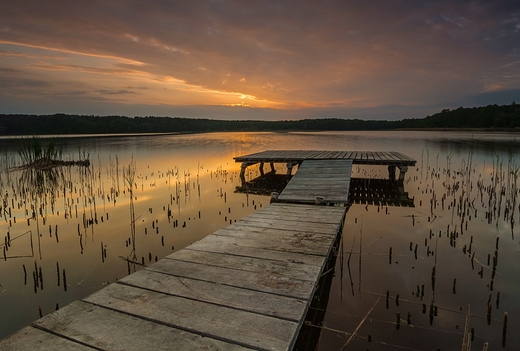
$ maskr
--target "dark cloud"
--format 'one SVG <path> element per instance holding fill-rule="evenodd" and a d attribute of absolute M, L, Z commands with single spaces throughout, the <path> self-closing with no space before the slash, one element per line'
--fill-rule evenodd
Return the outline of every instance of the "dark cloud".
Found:
<path fill-rule="evenodd" d="M 461 100 L 451 103 L 452 107 L 467 106 L 483 106 L 492 104 L 503 105 L 507 105 L 513 102 L 520 103 L 520 89 L 511 89 L 513 90 L 496 91 L 483 93 L 463 98 Z"/>

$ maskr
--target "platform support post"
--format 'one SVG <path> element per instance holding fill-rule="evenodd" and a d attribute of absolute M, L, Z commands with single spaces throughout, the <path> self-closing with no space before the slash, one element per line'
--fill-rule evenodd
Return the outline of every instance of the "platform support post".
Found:
<path fill-rule="evenodd" d="M 408 167 L 406 166 L 399 166 L 400 173 L 399 174 L 399 180 L 400 182 L 404 181 L 405 175 L 408 169 Z"/>
<path fill-rule="evenodd" d="M 388 168 L 389 178 L 391 181 L 395 181 L 396 179 L 396 166 L 394 165 L 389 165 Z"/>
<path fill-rule="evenodd" d="M 293 166 L 297 164 L 298 163 L 291 162 L 287 162 L 286 167 L 287 165 L 287 176 L 290 176 L 292 173 Z"/>

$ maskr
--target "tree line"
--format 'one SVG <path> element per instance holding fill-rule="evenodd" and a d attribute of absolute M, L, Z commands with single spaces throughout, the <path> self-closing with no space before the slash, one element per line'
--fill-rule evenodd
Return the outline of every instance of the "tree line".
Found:
<path fill-rule="evenodd" d="M 436 128 L 475 128 L 520 130 L 520 106 L 513 102 L 509 105 L 490 105 L 483 107 L 465 108 L 461 107 L 454 110 L 445 109 L 433 115 L 422 118 L 390 121 L 330 118 L 274 121 L 246 120 L 217 120 L 201 118 L 159 117 L 92 116 L 59 114 L 49 115 L 36 115 L 8 114 L 0 115 L 0 135 L 32 135 L 65 134 L 142 133 L 245 131 L 335 131 L 382 130 Z"/>

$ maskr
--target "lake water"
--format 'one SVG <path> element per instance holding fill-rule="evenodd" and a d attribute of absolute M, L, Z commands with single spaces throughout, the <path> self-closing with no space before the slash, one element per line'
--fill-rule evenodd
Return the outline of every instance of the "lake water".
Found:
<path fill-rule="evenodd" d="M 520 342 L 520 279 L 520 235 L 517 224 L 520 220 L 518 172 L 520 167 L 520 142 L 517 134 L 454 132 L 322 132 L 318 133 L 218 133 L 175 135 L 82 137 L 56 139 L 66 159 L 90 158 L 91 168 L 74 166 L 47 172 L 13 170 L 20 162 L 17 153 L 20 139 L 0 139 L 0 193 L 2 197 L 0 228 L 0 338 L 8 335 L 57 308 L 84 297 L 125 276 L 269 204 L 269 197 L 238 192 L 240 164 L 234 162 L 233 157 L 269 149 L 399 151 L 417 160 L 416 167 L 410 167 L 402 185 L 411 206 L 353 204 L 348 211 L 331 284 L 323 319 L 305 327 L 303 332 L 316 334 L 318 350 L 460 350 L 469 307 L 469 325 L 474 347 L 480 350 L 487 341 L 490 349 L 516 350 Z M 386 167 L 354 167 L 354 177 L 369 179 L 388 178 Z M 250 180 L 260 175 L 258 169 L 252 166 L 245 176 Z M 509 314 L 504 340 L 504 312 Z M 276 166 L 280 174 L 286 171 L 283 166 Z"/>

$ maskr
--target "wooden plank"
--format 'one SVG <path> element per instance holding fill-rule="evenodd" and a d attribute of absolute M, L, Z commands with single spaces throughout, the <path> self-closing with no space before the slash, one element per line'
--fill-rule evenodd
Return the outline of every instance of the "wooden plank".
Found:
<path fill-rule="evenodd" d="M 243 271 L 219 267 L 215 267 L 202 264 L 173 260 L 165 258 L 147 268 L 151 270 L 180 277 L 196 279 L 237 287 L 281 295 L 306 300 L 310 299 L 314 290 L 314 286 L 311 282 L 282 276 L 275 274 L 269 274 Z"/>
<path fill-rule="evenodd" d="M 341 221 L 344 215 L 344 208 L 342 213 L 332 212 L 322 212 L 322 211 L 297 213 L 290 211 L 279 211 L 271 213 L 269 212 L 257 213 L 253 216 L 247 218 L 262 218 L 271 219 L 280 218 L 280 216 L 286 216 L 286 221 L 291 222 L 291 221 L 302 222 L 309 222 L 311 223 L 316 222 L 323 218 L 323 223 L 328 224 L 336 224 Z M 277 203 L 277 205 L 284 205 L 281 203 Z M 315 206 L 312 207 L 316 208 Z"/>
<path fill-rule="evenodd" d="M 311 204 L 315 202 L 317 196 L 322 196 L 325 200 L 322 201 L 325 203 L 348 203 L 348 197 L 346 196 L 342 197 L 338 196 L 333 196 L 333 194 L 327 194 L 322 192 L 314 194 L 310 194 L 307 192 L 293 192 L 285 195 L 284 199 L 280 199 L 280 201 L 291 202 L 306 203 Z"/>
<path fill-rule="evenodd" d="M 310 194 L 316 195 L 325 194 L 329 194 L 340 193 L 339 195 L 347 197 L 349 195 L 342 193 L 349 189 L 349 183 L 344 183 L 342 184 L 336 184 L 328 186 L 322 185 L 303 184 L 299 185 L 293 185 L 290 190 L 286 191 L 283 196 L 287 196 L 289 193 L 296 192 L 301 192 L 306 191 Z"/>
<path fill-rule="evenodd" d="M 265 208 L 270 208 L 264 212 L 264 207 L 251 215 L 245 217 L 240 221 L 255 220 L 259 218 L 265 218 L 274 217 L 272 220 L 278 219 L 281 224 L 295 219 L 289 217 L 297 217 L 306 216 L 307 218 L 306 222 L 321 222 L 324 217 L 326 217 L 325 224 L 337 224 L 343 217 L 345 213 L 345 209 L 332 207 L 329 208 L 312 206 L 307 205 L 281 204 L 275 203 Z M 306 208 L 297 209 L 290 206 L 306 206 Z M 279 215 L 285 215 L 289 219 L 283 220 L 285 219 Z M 287 208 L 283 207 L 285 205 L 289 206 Z"/>
<path fill-rule="evenodd" d="M 327 178 L 324 176 L 333 176 L 344 175 L 348 172 L 348 168 L 341 168 L 321 167 L 317 167 L 313 169 L 304 169 L 300 168 L 297 173 L 299 174 L 298 177 L 299 178 L 303 176 L 319 175 L 323 176 L 320 178 Z"/>
<path fill-rule="evenodd" d="M 60 337 L 48 332 L 37 329 L 30 326 L 22 329 L 10 336 L 0 341 L 0 350 L 4 351 L 46 351 L 51 349 L 57 351 L 92 351 L 94 349 Z"/>
<path fill-rule="evenodd" d="M 235 226 L 243 226 L 245 225 L 254 227 L 279 229 L 295 231 L 312 231 L 318 233 L 329 234 L 334 233 L 339 229 L 339 224 L 317 223 L 305 222 L 307 223 L 287 222 L 276 220 L 266 220 L 251 218 L 247 218 L 240 220 L 240 223 L 237 222 L 230 225 L 229 228 L 233 228 Z"/>
<path fill-rule="evenodd" d="M 293 190 L 298 190 L 307 189 L 312 192 L 313 190 L 318 191 L 332 191 L 339 192 L 343 195 L 347 196 L 347 192 L 349 188 L 349 182 L 342 181 L 340 182 L 323 184 L 316 182 L 304 183 L 306 182 L 301 182 L 292 185 L 290 189 L 286 189 L 284 194 Z"/>
<path fill-rule="evenodd" d="M 219 350 L 226 349 L 239 351 L 252 349 L 189 332 L 163 325 L 81 301 L 77 301 L 35 322 L 37 326 L 70 339 L 87 344 L 102 350 L 133 350 L 137 351 L 144 350 Z M 54 343 L 51 348 L 54 350 Z"/>
<path fill-rule="evenodd" d="M 336 214 L 342 216 L 347 212 L 342 208 L 332 207 L 328 208 L 312 206 L 307 205 L 295 204 L 284 204 L 274 203 L 269 205 L 270 211 L 282 211 L 300 213 L 304 213 L 307 215 L 314 213 L 321 215 L 322 213 L 331 215 Z M 254 213 L 264 212 L 262 209 Z"/>
<path fill-rule="evenodd" d="M 85 301 L 101 306 L 126 313 L 170 326 L 233 343 L 262 350 L 291 350 L 299 327 L 298 323 L 203 302 L 160 293 L 115 283 L 86 298 Z"/>
<path fill-rule="evenodd" d="M 310 173 L 317 169 L 318 169 L 323 172 L 341 173 L 341 171 L 345 172 L 345 167 L 348 165 L 341 165 L 341 167 L 338 167 L 338 165 L 324 164 L 316 164 L 311 166 L 313 167 L 306 166 L 304 161 L 300 167 L 298 171 L 302 173 Z M 336 160 L 332 160 L 328 162 L 339 162 Z M 345 160 L 344 160 L 340 160 L 343 161 L 349 162 Z"/>
<path fill-rule="evenodd" d="M 295 211 L 283 209 L 284 208 L 271 212 L 264 212 L 258 211 L 251 215 L 243 218 L 245 219 L 254 218 L 270 218 L 272 217 L 280 219 L 280 216 L 284 215 L 287 216 L 287 221 L 302 220 L 306 222 L 316 222 L 321 220 L 326 215 L 325 223 L 331 224 L 336 223 L 344 216 L 345 211 L 343 209 L 335 207 L 326 209 L 325 211 L 320 207 L 298 204 L 302 206 L 308 206 L 316 210 Z M 294 204 L 290 204 L 272 203 L 269 207 L 276 204 L 276 206 L 289 205 L 289 206 Z"/>
<path fill-rule="evenodd" d="M 342 180 L 346 180 L 350 179 L 350 174 L 343 172 L 331 172 L 329 173 L 325 172 L 321 172 L 317 168 L 315 173 L 307 172 L 303 173 L 298 176 L 294 176 L 289 182 L 286 187 L 293 183 L 297 182 L 310 181 L 315 181 L 328 182 Z"/>
<path fill-rule="evenodd" d="M 245 223 L 241 223 L 237 222 L 237 223 L 221 229 L 214 233 L 218 235 L 237 236 L 235 237 L 242 236 L 252 239 L 257 237 L 266 236 L 285 235 L 287 238 L 298 237 L 316 236 L 316 238 L 325 237 L 334 238 L 337 234 L 337 229 L 334 233 L 325 231 L 320 233 L 315 232 L 306 227 L 300 227 L 295 230 L 291 230 L 258 226 L 245 225 Z M 254 235 L 256 237 L 251 237 L 250 235 Z M 338 230 L 340 226 L 338 223 Z M 279 240 L 282 241 L 283 237 Z"/>
<path fill-rule="evenodd" d="M 346 212 L 346 208 L 336 207 L 331 207 L 325 208 L 323 207 L 309 206 L 312 210 L 298 211 L 287 210 L 281 207 L 282 203 L 274 203 L 266 208 L 274 208 L 274 210 L 267 211 L 257 210 L 254 214 L 249 216 L 249 218 L 282 218 L 287 221 L 310 222 L 322 221 L 322 223 L 335 224 L 341 222 Z"/>
<path fill-rule="evenodd" d="M 341 165 L 337 165 L 331 164 L 332 165 L 323 164 L 323 163 L 310 166 L 309 165 L 305 165 L 306 161 L 304 161 L 299 169 L 299 172 L 304 173 L 316 173 L 320 171 L 322 171 L 332 173 L 338 173 L 338 170 L 343 170 L 343 171 L 349 166 L 345 164 Z M 332 160 L 329 162 L 334 163 L 335 163 L 339 160 Z M 348 162 L 349 161 L 343 160 L 340 161 L 344 161 Z"/>
<path fill-rule="evenodd" d="M 343 151 L 339 154 L 341 155 L 337 158 L 342 159 L 346 159 L 349 152 L 347 151 Z"/>
<path fill-rule="evenodd" d="M 286 188 L 290 187 L 291 184 L 296 183 L 304 183 L 309 182 L 318 183 L 329 184 L 340 181 L 349 181 L 350 177 L 345 177 L 347 176 L 339 174 L 337 175 L 332 175 L 329 177 L 327 177 L 327 174 L 310 174 L 306 176 L 301 176 L 297 178 L 293 178 L 286 187 Z"/>
<path fill-rule="evenodd" d="M 181 250 L 167 256 L 169 259 L 202 264 L 216 267 L 220 267 L 244 271 L 278 275 L 285 277 L 314 282 L 316 277 L 320 274 L 321 267 L 277 260 L 262 259 L 250 257 L 232 255 L 224 253 L 217 253 L 205 251 L 191 250 Z"/>
<path fill-rule="evenodd" d="M 292 298 L 256 291 L 228 286 L 216 283 L 172 276 L 144 269 L 128 276 L 120 280 L 120 283 L 151 290 L 167 294 L 179 296 L 211 303 L 224 306 L 298 322 L 303 319 L 307 304 L 304 300 Z"/>
<path fill-rule="evenodd" d="M 336 182 L 342 182 L 340 181 L 348 182 L 350 179 L 350 173 L 347 177 L 345 174 L 331 174 L 329 175 L 325 173 L 319 174 L 309 174 L 305 176 L 299 176 L 301 177 L 291 179 L 292 183 L 289 184 L 300 183 L 305 183 L 307 182 L 312 183 L 332 184 Z"/>
<path fill-rule="evenodd" d="M 409 157 L 399 152 L 392 151 L 391 153 L 395 158 L 400 160 L 403 164 L 410 165 L 413 165 L 410 163 L 414 162 L 413 163 L 414 166 L 415 165 L 415 161 Z"/>
<path fill-rule="evenodd" d="M 323 256 L 327 255 L 334 237 L 327 235 L 323 235 L 315 237 L 310 234 L 305 234 L 294 232 L 295 236 L 289 236 L 275 237 L 276 234 L 260 234 L 257 238 L 253 237 L 240 237 L 224 234 L 231 233 L 235 231 L 221 230 L 187 247 L 186 250 L 196 250 L 213 252 L 218 253 L 226 253 L 241 256 L 270 259 L 287 262 L 300 263 L 321 267 L 323 264 Z"/>

